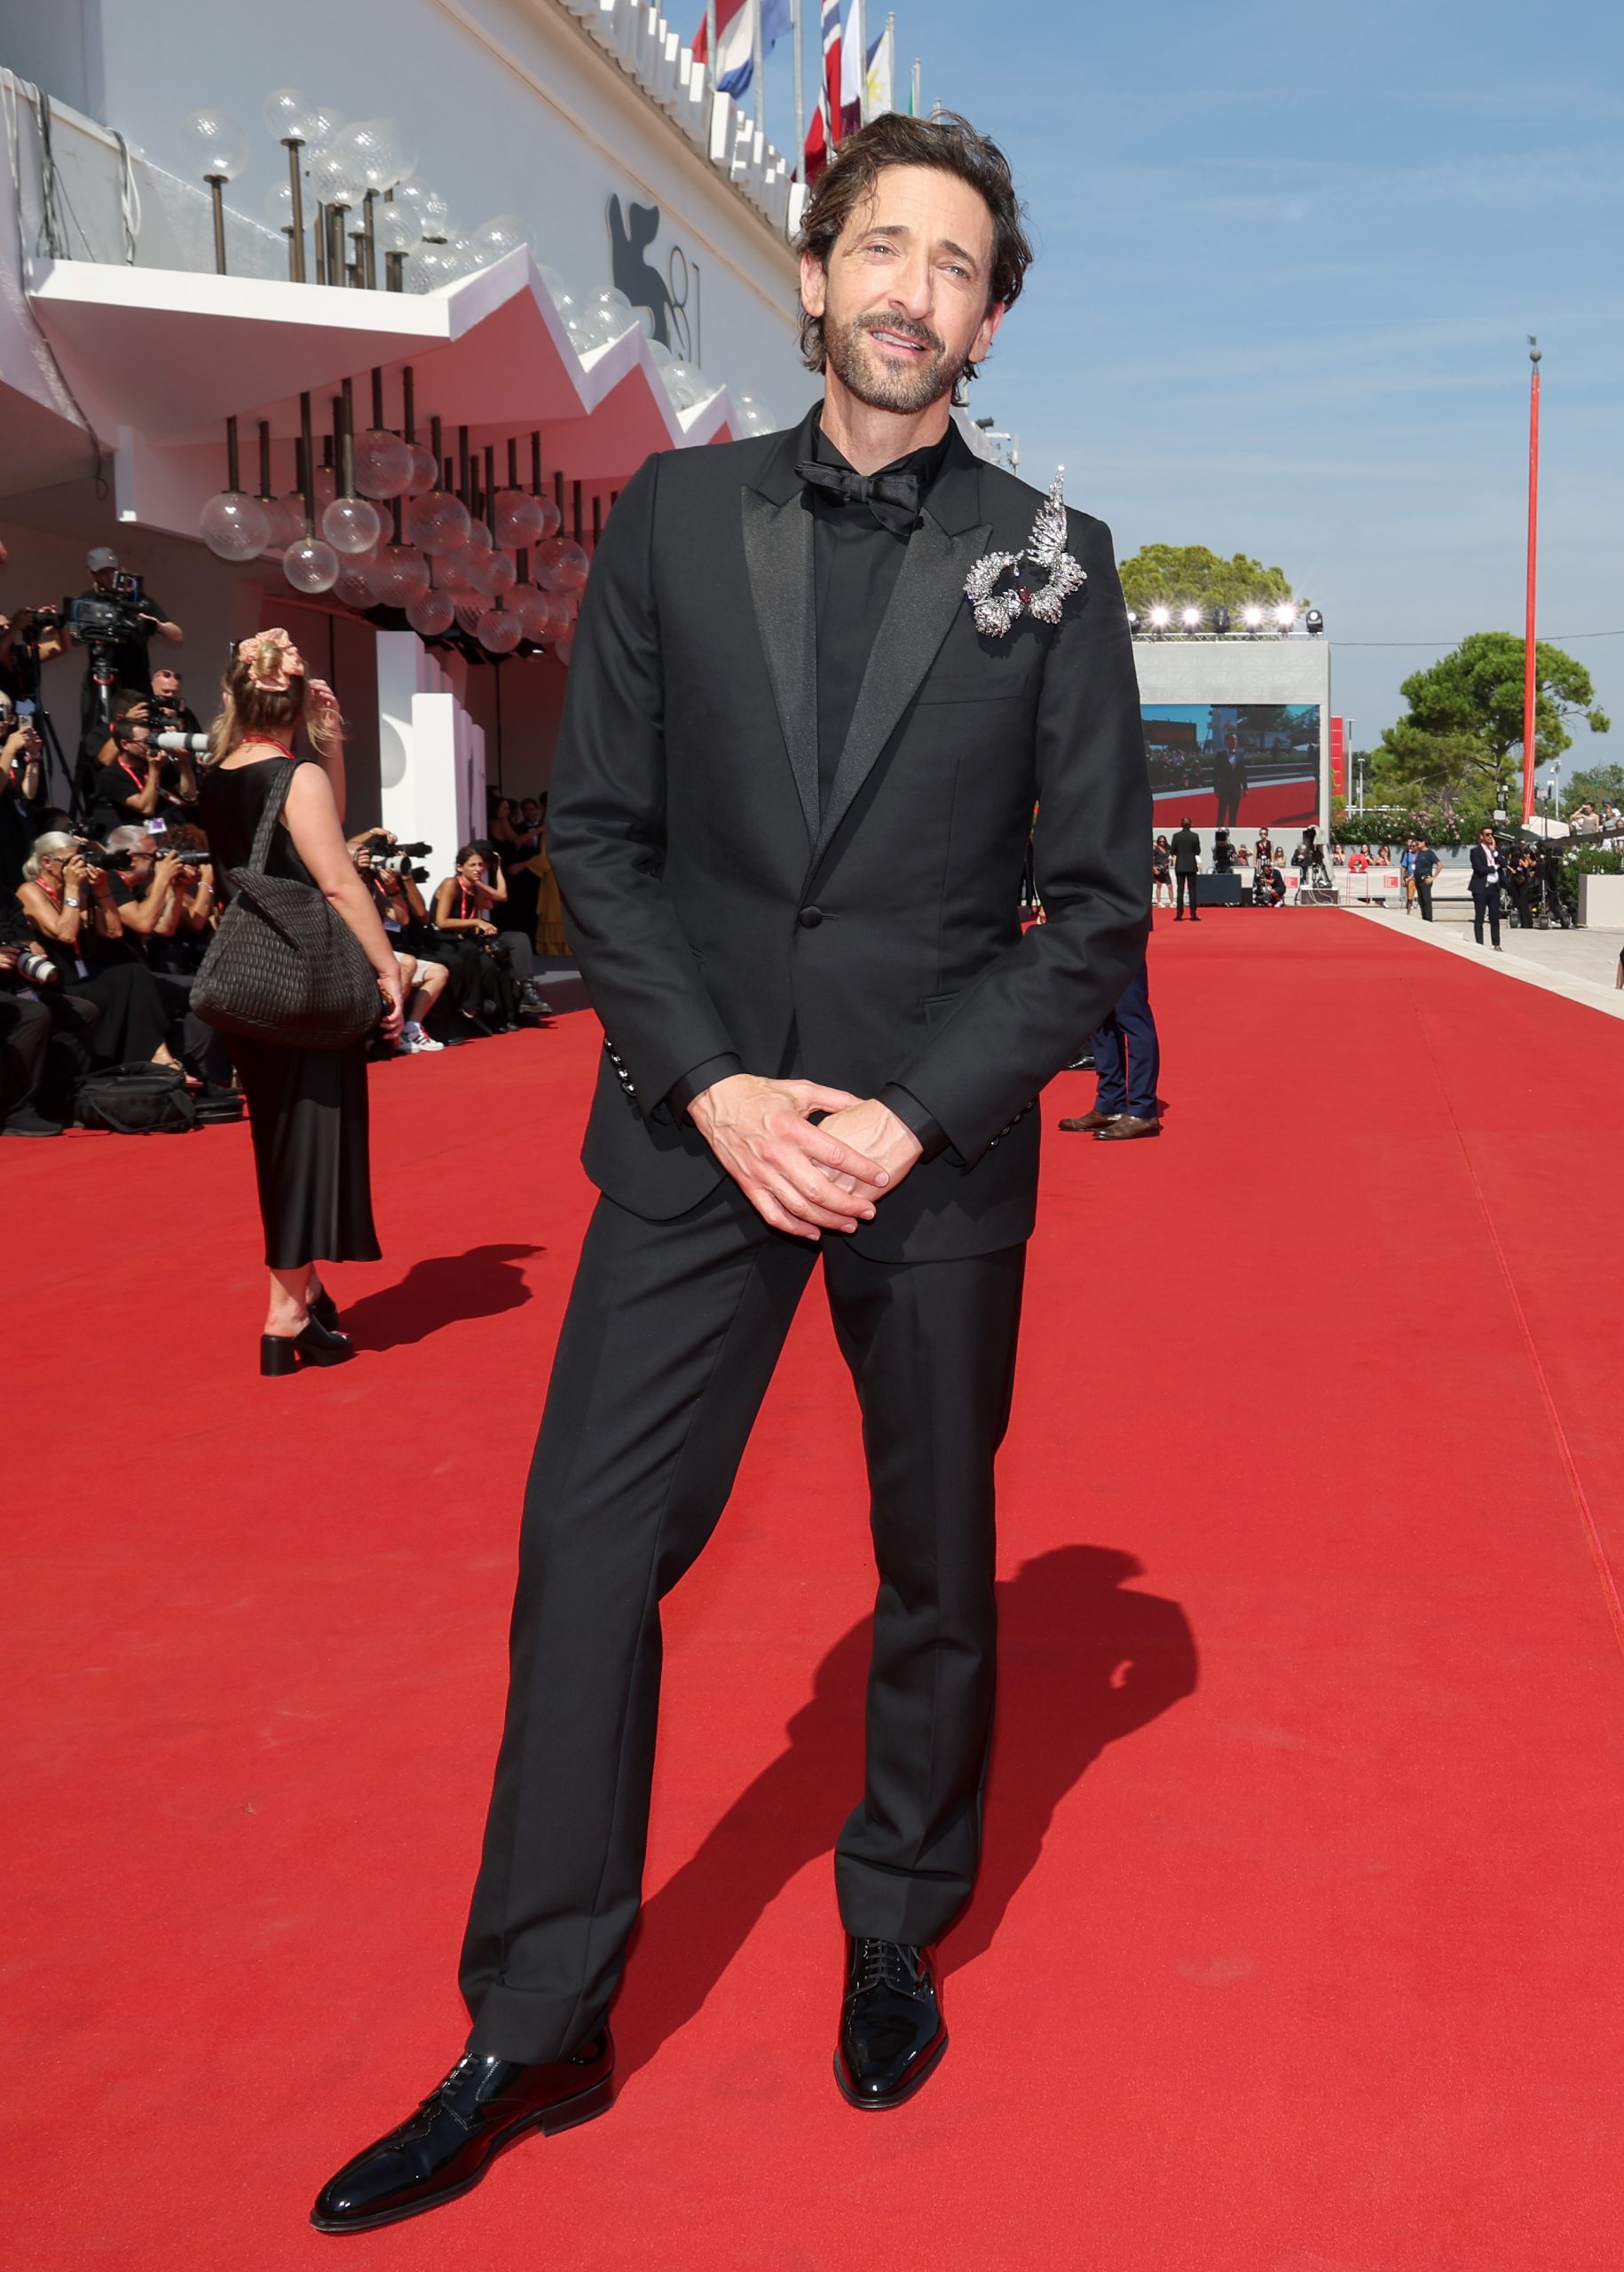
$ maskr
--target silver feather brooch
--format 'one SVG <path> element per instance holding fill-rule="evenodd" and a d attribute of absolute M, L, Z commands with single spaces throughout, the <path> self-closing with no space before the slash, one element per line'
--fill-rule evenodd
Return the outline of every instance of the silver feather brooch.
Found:
<path fill-rule="evenodd" d="M 1059 624 L 1066 598 L 1086 581 L 1086 572 L 1065 548 L 1068 527 L 1063 495 L 1063 471 L 1060 468 L 1037 517 L 1029 545 L 1019 553 L 994 552 L 982 556 L 971 568 L 964 589 L 972 606 L 978 632 L 993 637 L 1006 635 L 1024 611 L 1044 624 Z M 1024 567 L 1044 573 L 1044 582 L 1022 580 L 1019 572 Z M 1002 579 L 1013 571 L 1018 579 L 1013 586 L 998 588 Z"/>

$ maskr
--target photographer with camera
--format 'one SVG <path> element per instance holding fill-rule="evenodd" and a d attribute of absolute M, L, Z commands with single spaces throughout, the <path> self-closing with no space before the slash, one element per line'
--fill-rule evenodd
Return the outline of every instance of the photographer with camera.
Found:
<path fill-rule="evenodd" d="M 182 697 L 180 673 L 171 666 L 162 664 L 153 667 L 149 721 L 152 738 L 178 737 L 193 746 L 163 754 L 160 807 L 176 817 L 190 817 L 200 801 L 196 767 L 206 748 L 206 739 L 196 716 Z"/>
<path fill-rule="evenodd" d="M 34 940 L 15 899 L 0 903 L 0 1136 L 36 1137 L 59 1134 L 72 1117 L 74 1090 L 93 1067 L 92 1045 L 100 1013 L 93 1000 L 65 988 L 55 966 Z"/>
<path fill-rule="evenodd" d="M 160 816 L 164 754 L 152 739 L 148 697 L 122 689 L 114 700 L 108 732 L 99 751 L 86 788 L 87 825 L 91 834 L 102 840 L 119 826 L 141 824 Z"/>
<path fill-rule="evenodd" d="M 219 1089 L 230 1088 L 233 1077 L 232 1060 L 225 1037 L 191 1013 L 190 999 L 194 973 L 186 967 L 181 942 L 197 934 L 211 932 L 214 917 L 213 862 L 207 853 L 174 844 L 132 824 L 114 830 L 101 848 L 108 862 L 108 891 L 122 928 L 122 954 L 143 962 L 152 974 L 158 997 L 171 1022 L 170 1047 L 177 1045 L 187 1079 Z"/>
<path fill-rule="evenodd" d="M 91 1000 L 100 1014 L 93 1047 L 96 1064 L 113 1065 L 148 1061 L 181 1071 L 167 1043 L 169 1021 L 152 974 L 130 949 L 114 896 L 108 856 L 67 832 L 51 832 L 35 840 L 15 899 L 35 942 L 54 966 L 66 990 Z"/>
<path fill-rule="evenodd" d="M 142 580 L 122 571 L 117 554 L 110 547 L 98 546 L 86 556 L 93 584 L 72 606 L 66 627 L 72 641 L 89 649 L 91 662 L 82 690 L 82 720 L 87 729 L 101 715 L 104 690 L 114 686 L 151 696 L 153 686 L 148 649 L 154 635 L 176 646 L 184 642 L 182 627 L 169 619 L 160 603 L 144 590 Z"/>
<path fill-rule="evenodd" d="M 427 912 L 417 888 L 428 871 L 412 866 L 410 853 L 428 847 L 398 848 L 393 833 L 377 829 L 350 840 L 351 857 L 370 892 L 400 968 L 406 997 L 406 1015 L 395 1054 L 438 1053 L 445 1045 L 427 1033 L 424 1022 L 445 991 L 450 974 L 446 963 L 419 955 L 415 951 L 428 935 Z"/>
<path fill-rule="evenodd" d="M 0 691 L 0 891 L 14 891 L 22 878 L 23 866 L 36 832 L 36 817 L 43 805 L 43 748 L 31 716 L 19 716 L 9 695 Z"/>
<path fill-rule="evenodd" d="M 519 1008 L 541 1017 L 550 1014 L 533 984 L 533 946 L 524 933 L 500 927 L 491 911 L 507 906 L 507 880 L 501 870 L 498 848 L 488 840 L 472 841 L 457 851 L 455 874 L 438 884 L 434 897 L 434 921 L 437 931 L 476 939 L 488 958 L 486 1002 L 490 1003 L 492 969 L 496 973 L 494 1011 L 497 1030 L 515 1030 Z"/>

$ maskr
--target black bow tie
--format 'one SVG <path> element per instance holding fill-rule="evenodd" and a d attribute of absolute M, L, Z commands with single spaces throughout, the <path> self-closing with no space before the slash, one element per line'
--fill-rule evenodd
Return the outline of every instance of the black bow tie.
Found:
<path fill-rule="evenodd" d="M 808 459 L 797 463 L 797 475 L 806 485 L 842 501 L 864 506 L 880 525 L 899 537 L 908 538 L 919 521 L 921 504 L 921 481 L 918 471 L 901 469 L 887 469 L 868 477 L 849 468 Z"/>

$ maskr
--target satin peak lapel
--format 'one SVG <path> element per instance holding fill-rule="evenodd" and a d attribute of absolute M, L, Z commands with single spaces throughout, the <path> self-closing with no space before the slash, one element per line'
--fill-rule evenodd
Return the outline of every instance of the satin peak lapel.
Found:
<path fill-rule="evenodd" d="M 964 583 L 973 564 L 985 552 L 991 532 L 989 523 L 950 535 L 927 511 L 912 535 L 887 609 L 875 639 L 822 822 L 816 832 L 814 862 L 821 858 L 924 679 L 958 611 L 965 606 Z M 816 753 L 816 707 L 814 704 L 814 746 Z"/>
<path fill-rule="evenodd" d="M 743 536 L 754 608 L 779 720 L 810 840 L 817 835 L 819 796 L 812 517 L 803 507 L 800 485 L 787 501 L 777 502 L 749 486 L 742 490 Z"/>

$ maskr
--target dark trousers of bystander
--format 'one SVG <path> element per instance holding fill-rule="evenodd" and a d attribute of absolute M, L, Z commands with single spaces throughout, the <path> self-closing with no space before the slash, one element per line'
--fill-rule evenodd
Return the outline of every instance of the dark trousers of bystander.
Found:
<path fill-rule="evenodd" d="M 1498 887 L 1480 891 L 1475 885 L 1472 891 L 1474 938 L 1480 946 L 1484 942 L 1484 929 L 1486 916 L 1488 923 L 1493 946 L 1500 947 L 1500 895 Z"/>
<path fill-rule="evenodd" d="M 1176 872 L 1176 895 L 1177 909 L 1175 920 L 1182 920 L 1187 895 L 1191 920 L 1199 920 L 1197 900 L 1197 877 L 1194 872 Z"/>
<path fill-rule="evenodd" d="M 1428 922 L 1433 921 L 1432 897 L 1432 879 L 1416 877 L 1414 888 L 1423 919 Z"/>

